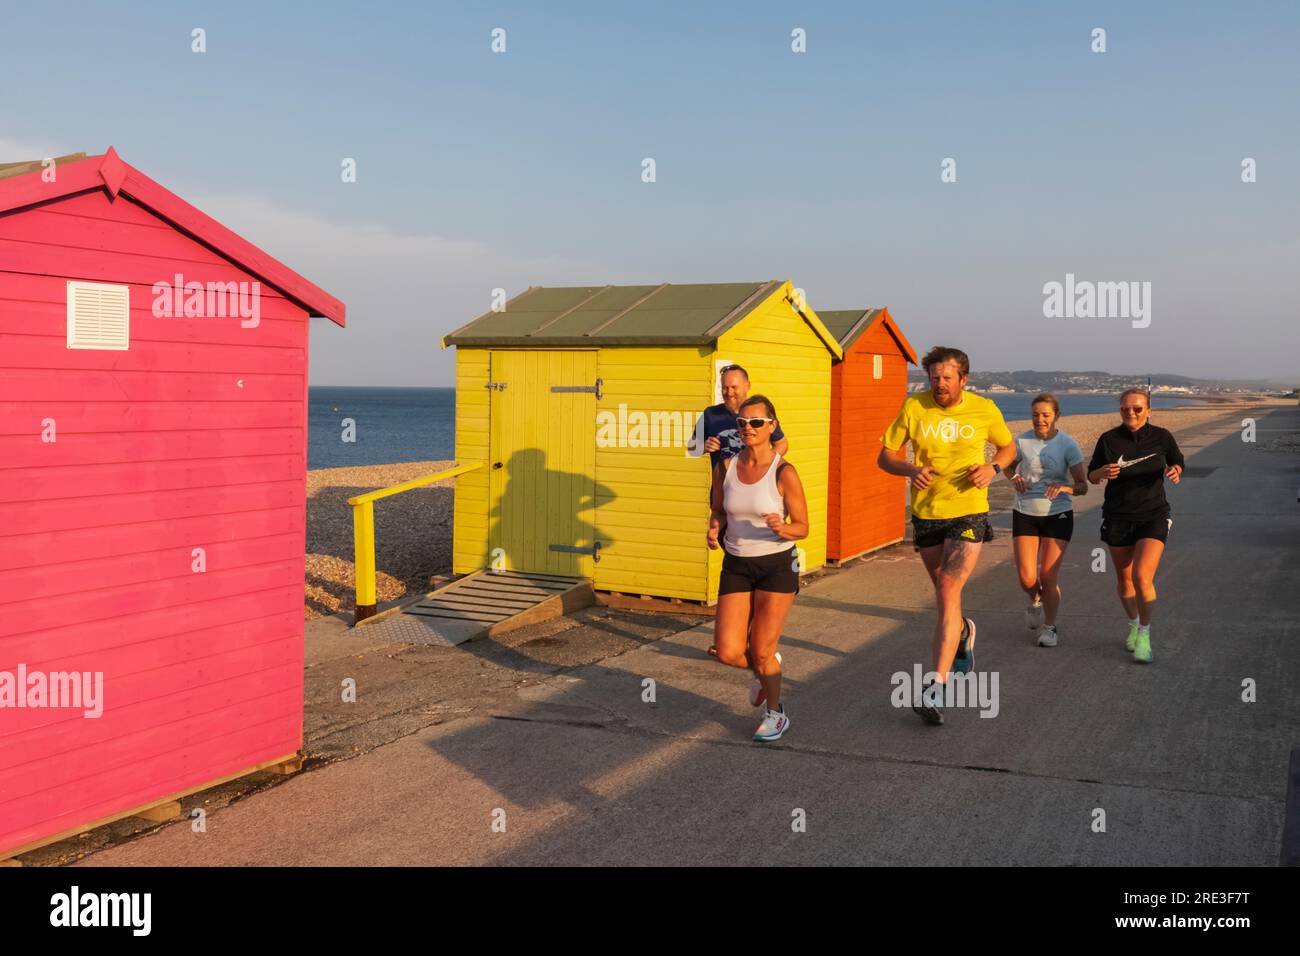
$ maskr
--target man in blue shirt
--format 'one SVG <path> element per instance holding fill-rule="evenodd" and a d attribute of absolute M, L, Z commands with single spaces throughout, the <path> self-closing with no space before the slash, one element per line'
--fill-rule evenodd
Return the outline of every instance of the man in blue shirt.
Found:
<path fill-rule="evenodd" d="M 702 433 L 705 439 L 704 450 L 710 453 L 711 466 L 735 456 L 743 447 L 739 437 L 736 422 L 742 404 L 750 393 L 750 383 L 746 370 L 738 365 L 729 365 L 720 370 L 723 403 L 706 408 L 702 416 L 703 424 Z M 772 445 L 776 452 L 785 457 L 788 447 L 788 443 L 778 423 L 772 434 Z"/>

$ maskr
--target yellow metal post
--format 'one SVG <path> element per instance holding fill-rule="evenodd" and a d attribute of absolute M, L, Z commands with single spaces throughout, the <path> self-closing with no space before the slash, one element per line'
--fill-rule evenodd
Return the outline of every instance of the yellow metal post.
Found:
<path fill-rule="evenodd" d="M 367 500 L 353 505 L 356 603 L 354 624 L 376 614 L 377 600 L 373 500 Z"/>
<path fill-rule="evenodd" d="M 354 625 L 376 614 L 377 609 L 376 561 L 373 505 L 374 501 L 483 468 L 484 462 L 466 464 L 348 499 L 348 504 L 353 507 L 356 608 L 354 614 Z"/>

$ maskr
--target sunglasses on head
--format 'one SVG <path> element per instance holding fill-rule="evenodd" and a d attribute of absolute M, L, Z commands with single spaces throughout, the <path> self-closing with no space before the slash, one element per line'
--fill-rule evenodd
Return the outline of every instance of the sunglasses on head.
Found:
<path fill-rule="evenodd" d="M 742 418 L 738 417 L 736 420 L 738 428 L 742 428 L 747 426 L 752 429 L 756 430 L 765 424 L 776 421 L 772 418 Z"/>

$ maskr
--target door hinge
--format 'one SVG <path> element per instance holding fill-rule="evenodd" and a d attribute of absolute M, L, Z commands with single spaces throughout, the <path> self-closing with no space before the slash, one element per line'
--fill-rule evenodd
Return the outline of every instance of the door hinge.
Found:
<path fill-rule="evenodd" d="M 603 383 L 603 378 L 597 378 L 594 385 L 590 386 L 551 386 L 550 391 L 553 393 L 594 393 L 598 400 L 603 397 L 602 389 Z"/>
<path fill-rule="evenodd" d="M 507 387 L 507 382 L 488 382 L 485 386 L 486 388 L 499 391 L 504 391 Z"/>

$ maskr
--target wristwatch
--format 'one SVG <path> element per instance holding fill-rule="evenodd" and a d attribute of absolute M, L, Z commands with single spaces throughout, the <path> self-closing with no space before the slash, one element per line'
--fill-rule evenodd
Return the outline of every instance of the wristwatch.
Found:
<path fill-rule="evenodd" d="M 1002 474 L 1002 469 L 1000 465 L 995 462 L 991 464 L 995 472 L 995 475 L 999 475 Z"/>

